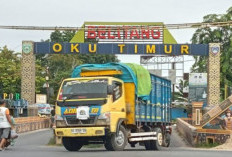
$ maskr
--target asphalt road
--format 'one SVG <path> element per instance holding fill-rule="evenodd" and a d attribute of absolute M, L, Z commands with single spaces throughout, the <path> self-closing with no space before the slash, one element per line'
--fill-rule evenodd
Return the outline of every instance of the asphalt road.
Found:
<path fill-rule="evenodd" d="M 217 157 L 221 156 L 224 157 L 228 156 L 228 157 L 232 155 L 232 151 L 221 151 L 203 150 L 199 150 L 193 149 L 185 145 L 183 141 L 178 136 L 174 131 L 173 137 L 173 141 L 170 147 L 162 151 L 147 151 L 142 147 L 131 148 L 129 147 L 124 151 L 117 152 L 113 152 L 107 151 L 103 148 L 99 148 L 95 149 L 91 148 L 84 148 L 80 150 L 82 151 L 76 152 L 69 152 L 65 150 L 62 146 L 48 146 L 46 145 L 52 136 L 52 130 L 42 130 L 44 131 L 39 131 L 31 133 L 23 134 L 17 139 L 15 146 L 7 148 L 8 149 L 0 153 L 0 157 L 97 157 L 137 157 L 155 157 L 153 156 L 162 157 Z"/>

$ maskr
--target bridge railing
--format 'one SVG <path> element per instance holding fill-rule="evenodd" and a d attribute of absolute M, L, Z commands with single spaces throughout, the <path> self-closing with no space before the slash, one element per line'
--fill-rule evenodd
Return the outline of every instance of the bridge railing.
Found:
<path fill-rule="evenodd" d="M 51 122 L 50 118 L 31 117 L 19 117 L 21 118 L 17 118 L 13 119 L 15 120 L 15 128 L 17 133 L 21 133 L 37 130 L 48 128 L 52 127 L 51 126 Z"/>

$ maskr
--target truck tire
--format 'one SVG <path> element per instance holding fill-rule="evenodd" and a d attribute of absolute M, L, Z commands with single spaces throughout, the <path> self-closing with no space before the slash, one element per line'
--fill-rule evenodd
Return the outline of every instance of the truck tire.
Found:
<path fill-rule="evenodd" d="M 144 141 L 144 145 L 146 150 L 151 150 L 151 141 L 150 140 L 148 141 Z"/>
<path fill-rule="evenodd" d="M 166 133 L 164 137 L 163 144 L 164 147 L 169 147 L 171 142 L 171 134 L 170 133 Z"/>
<path fill-rule="evenodd" d="M 84 144 L 76 139 L 78 138 L 67 137 L 63 137 L 62 140 L 64 146 L 66 150 L 71 151 L 79 151 L 83 145 Z"/>
<path fill-rule="evenodd" d="M 151 140 L 150 143 L 150 150 L 154 150 L 158 151 L 162 149 L 163 139 L 163 135 L 161 129 L 159 127 L 155 127 L 157 128 L 154 128 L 154 130 L 157 134 L 156 133 L 157 139 L 158 140 Z"/>
<path fill-rule="evenodd" d="M 147 140 L 149 141 L 144 141 L 144 145 L 146 150 L 151 150 L 151 140 Z M 153 130 L 149 127 L 146 127 L 144 128 L 145 132 L 150 132 Z"/>
<path fill-rule="evenodd" d="M 113 149 L 109 143 L 109 142 L 106 138 L 104 145 L 105 149 L 109 151 L 113 151 Z M 110 136 L 105 137 L 108 138 L 110 138 Z"/>
<path fill-rule="evenodd" d="M 116 133 L 113 133 L 109 135 L 106 137 L 104 145 L 107 150 L 112 151 L 120 151 L 124 150 L 125 147 L 127 143 L 127 133 L 125 128 L 122 125 L 119 127 L 118 134 L 117 136 Z"/>

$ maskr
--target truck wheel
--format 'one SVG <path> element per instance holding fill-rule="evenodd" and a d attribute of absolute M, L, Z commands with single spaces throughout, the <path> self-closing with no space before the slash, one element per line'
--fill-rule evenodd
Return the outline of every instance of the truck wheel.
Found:
<path fill-rule="evenodd" d="M 151 140 L 147 140 L 149 141 L 144 141 L 144 145 L 146 150 L 151 150 Z M 150 132 L 153 130 L 149 127 L 145 127 L 144 130 L 145 128 L 145 132 Z"/>
<path fill-rule="evenodd" d="M 162 149 L 163 139 L 163 135 L 161 129 L 157 127 L 157 128 L 154 129 L 154 130 L 157 134 L 156 133 L 157 140 L 151 140 L 150 143 L 150 150 L 161 150 Z"/>
<path fill-rule="evenodd" d="M 151 150 L 151 141 L 150 140 L 148 141 L 144 141 L 144 145 L 146 150 Z"/>
<path fill-rule="evenodd" d="M 107 138 L 104 143 L 104 145 L 105 149 L 109 151 L 113 151 L 113 149 L 110 144 L 109 142 L 110 142 Z M 105 137 L 108 138 L 110 138 L 110 136 Z"/>
<path fill-rule="evenodd" d="M 115 134 L 117 133 L 113 133 L 106 137 L 105 143 L 104 145 L 107 150 L 112 151 L 120 151 L 124 150 L 125 147 L 127 143 L 127 133 L 124 127 L 122 126 L 120 126 L 118 131 L 118 135 Z"/>
<path fill-rule="evenodd" d="M 163 141 L 163 146 L 165 147 L 169 147 L 171 142 L 171 135 L 168 133 L 166 133 L 166 134 Z"/>
<path fill-rule="evenodd" d="M 84 144 L 76 139 L 78 138 L 67 137 L 63 137 L 62 141 L 64 146 L 66 149 L 66 150 L 71 151 L 79 151 L 83 145 Z"/>

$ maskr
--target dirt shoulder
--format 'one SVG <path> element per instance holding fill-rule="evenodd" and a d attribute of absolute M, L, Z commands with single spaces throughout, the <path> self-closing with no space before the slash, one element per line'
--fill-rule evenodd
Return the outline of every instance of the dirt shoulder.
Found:
<path fill-rule="evenodd" d="M 214 148 L 211 149 L 224 150 L 231 150 L 232 152 L 232 133 L 230 136 L 231 138 L 228 140 L 227 141 L 225 144 L 218 146 Z"/>

